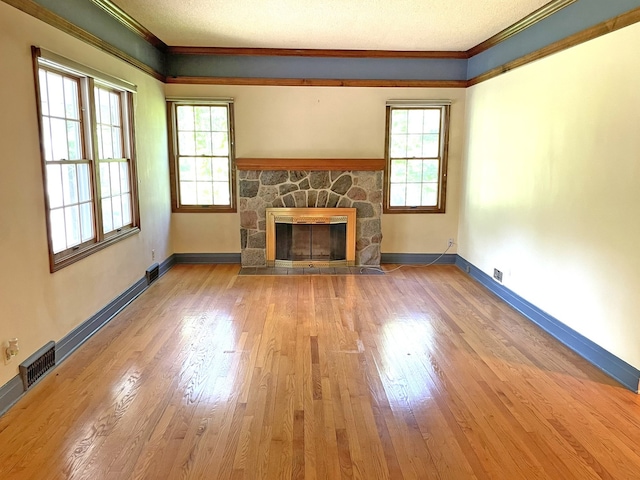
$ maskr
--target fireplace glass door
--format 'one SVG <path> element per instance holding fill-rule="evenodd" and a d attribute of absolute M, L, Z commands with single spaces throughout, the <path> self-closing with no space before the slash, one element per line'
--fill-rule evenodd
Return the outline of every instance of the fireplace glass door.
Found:
<path fill-rule="evenodd" d="M 276 260 L 296 262 L 323 262 L 344 261 L 347 257 L 347 247 L 346 243 L 347 233 L 347 223 L 315 224 L 302 223 L 281 223 L 276 221 L 275 227 L 276 243 Z"/>

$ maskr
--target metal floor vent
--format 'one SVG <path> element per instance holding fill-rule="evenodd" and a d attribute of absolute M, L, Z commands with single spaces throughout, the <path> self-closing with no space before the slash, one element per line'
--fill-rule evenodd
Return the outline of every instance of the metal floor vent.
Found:
<path fill-rule="evenodd" d="M 159 265 L 158 263 L 154 263 L 153 265 L 146 270 L 146 274 L 147 284 L 148 285 L 155 281 L 159 276 Z"/>
<path fill-rule="evenodd" d="M 25 391 L 33 385 L 48 371 L 55 366 L 55 342 L 51 341 L 44 346 L 19 365 L 19 369 Z"/>

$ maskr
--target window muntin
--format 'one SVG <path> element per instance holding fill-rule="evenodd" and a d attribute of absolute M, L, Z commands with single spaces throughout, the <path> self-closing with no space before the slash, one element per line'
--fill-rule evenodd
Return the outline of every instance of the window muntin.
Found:
<path fill-rule="evenodd" d="M 173 136 L 171 144 L 173 210 L 178 211 L 191 212 L 214 211 L 235 211 L 234 192 L 232 118 L 232 104 L 228 102 L 221 103 L 209 102 L 170 102 L 170 119 Z"/>
<path fill-rule="evenodd" d="M 387 144 L 386 153 L 387 161 L 385 197 L 385 212 L 422 212 L 443 213 L 445 204 L 448 125 L 449 105 L 413 106 L 409 107 L 389 105 L 387 113 Z"/>
<path fill-rule="evenodd" d="M 69 60 L 68 65 L 53 53 L 54 61 L 38 49 L 34 48 L 41 143 L 51 271 L 55 271 L 137 231 L 137 200 L 135 196 L 135 166 L 133 156 L 133 126 L 131 122 L 131 92 L 102 84 L 102 80 L 77 70 L 78 65 Z"/>

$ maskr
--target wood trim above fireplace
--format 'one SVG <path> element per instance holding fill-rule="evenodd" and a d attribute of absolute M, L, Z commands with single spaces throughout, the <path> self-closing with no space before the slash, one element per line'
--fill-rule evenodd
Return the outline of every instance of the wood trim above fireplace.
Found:
<path fill-rule="evenodd" d="M 385 159 L 345 158 L 338 159 L 318 158 L 235 158 L 235 164 L 238 170 L 264 170 L 268 171 L 281 170 L 321 171 L 325 170 L 330 171 L 382 171 L 385 167 Z"/>

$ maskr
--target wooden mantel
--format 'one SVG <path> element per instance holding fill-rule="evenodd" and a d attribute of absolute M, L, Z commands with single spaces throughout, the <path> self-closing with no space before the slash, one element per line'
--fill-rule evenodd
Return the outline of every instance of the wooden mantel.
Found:
<path fill-rule="evenodd" d="M 347 158 L 336 159 L 320 158 L 237 158 L 235 162 L 237 170 L 260 170 L 258 171 L 289 170 L 318 171 L 324 170 L 343 171 L 375 171 L 384 170 L 385 166 L 385 159 Z"/>

